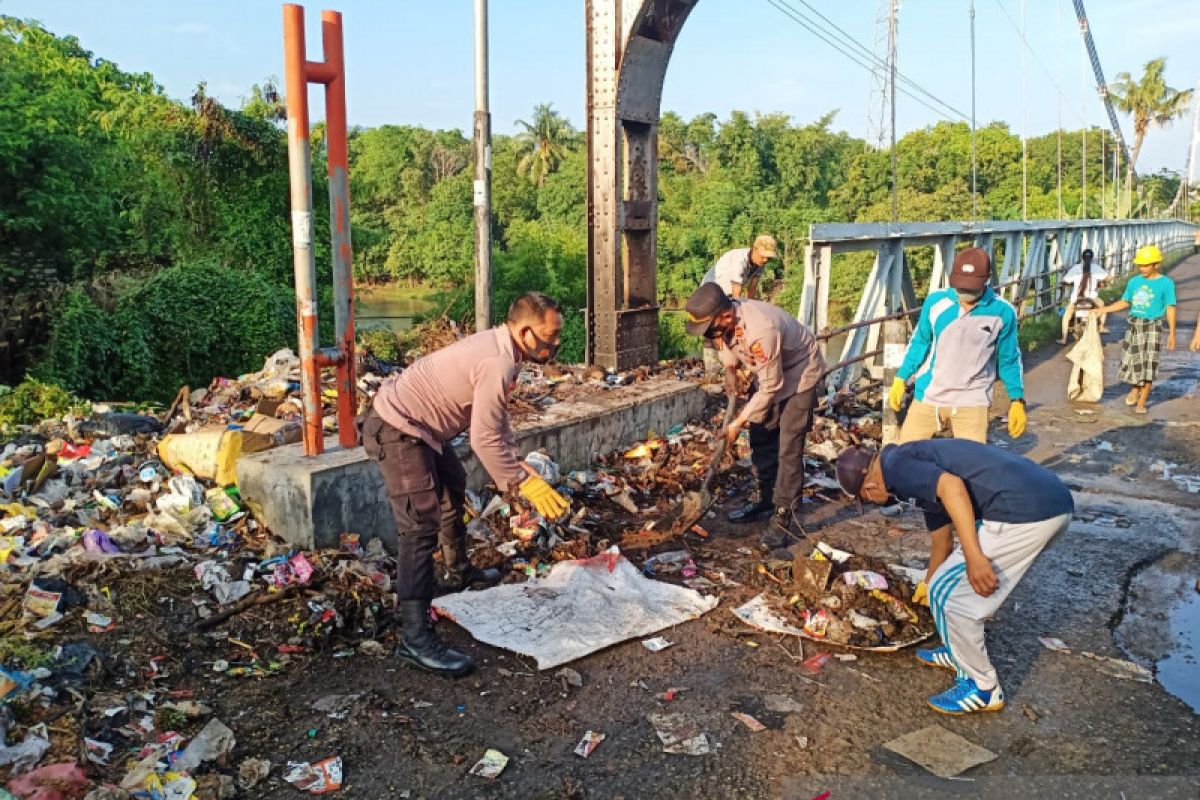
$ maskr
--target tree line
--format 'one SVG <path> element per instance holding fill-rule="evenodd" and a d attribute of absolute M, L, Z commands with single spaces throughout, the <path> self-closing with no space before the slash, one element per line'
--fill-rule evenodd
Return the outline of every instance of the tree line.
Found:
<path fill-rule="evenodd" d="M 86 50 L 74 36 L 57 36 L 36 23 L 0 16 L 0 253 L 0 284 L 7 293 L 26 289 L 48 270 L 67 284 L 57 324 L 31 360 L 37 373 L 79 392 L 170 395 L 177 384 L 253 368 L 266 347 L 293 339 L 288 298 L 292 268 L 284 103 L 272 81 L 255 87 L 239 108 L 224 107 L 199 86 L 188 101 L 171 100 L 148 73 L 130 73 Z M 782 114 L 753 115 L 736 110 L 727 120 L 705 113 L 688 120 L 668 111 L 660 121 L 659 291 L 664 305 L 680 304 L 718 254 L 769 231 L 783 244 L 782 267 L 772 286 L 776 302 L 793 308 L 800 289 L 799 258 L 810 223 L 880 221 L 891 217 L 891 154 L 836 129 L 836 110 L 803 125 Z M 349 145 L 354 270 L 360 282 L 402 281 L 442 289 L 450 312 L 465 317 L 472 306 L 472 147 L 462 131 L 386 125 L 351 131 Z M 980 218 L 1063 218 L 1112 216 L 1116 207 L 1112 136 L 1100 129 L 1055 132 L 1029 139 L 1024 179 L 1021 140 L 1002 122 L 977 130 L 977 177 L 972 194 L 970 130 L 966 124 L 943 122 L 908 134 L 897 141 L 899 219 L 948 220 Z M 518 133 L 493 138 L 494 304 L 502 310 L 515 293 L 534 286 L 557 295 L 568 309 L 583 307 L 586 289 L 586 150 L 582 134 L 547 103 L 516 123 Z M 1179 186 L 1178 176 L 1165 173 L 1142 178 L 1136 198 L 1139 214 L 1168 207 Z M 313 129 L 315 231 L 327 230 L 322 128 Z M 317 265 L 328 286 L 328 242 L 317 235 Z M 177 319 L 209 329 L 209 334 L 171 335 Z M 851 305 L 858 288 L 843 280 L 834 304 Z M 568 319 L 570 339 L 581 337 L 581 323 Z M 1085 136 L 1087 192 L 1083 194 Z"/>

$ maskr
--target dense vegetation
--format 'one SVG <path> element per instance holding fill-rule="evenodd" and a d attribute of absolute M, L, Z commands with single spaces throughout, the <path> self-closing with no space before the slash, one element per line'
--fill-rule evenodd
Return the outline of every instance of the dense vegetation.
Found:
<path fill-rule="evenodd" d="M 186 104 L 168 98 L 150 75 L 131 73 L 34 24 L 0 16 L 0 284 L 6 292 L 23 289 L 47 270 L 69 283 L 33 373 L 80 394 L 122 398 L 169 397 L 179 385 L 255 368 L 267 352 L 291 341 L 291 259 L 285 139 L 280 99 L 271 83 L 256 88 L 241 109 L 224 108 L 199 88 Z M 679 304 L 719 253 L 769 231 L 783 244 L 782 268 L 770 287 L 777 302 L 793 308 L 800 288 L 796 260 L 813 221 L 885 221 L 891 214 L 889 154 L 836 130 L 834 113 L 800 126 L 781 113 L 755 117 L 737 111 L 726 121 L 707 113 L 688 120 L 667 112 L 660 125 L 659 288 L 664 304 Z M 472 150 L 461 132 L 391 125 L 352 132 L 350 146 L 355 272 L 362 282 L 402 281 L 441 288 L 450 312 L 465 317 L 472 306 Z M 496 136 L 493 145 L 495 307 L 500 312 L 519 291 L 536 287 L 558 296 L 569 310 L 585 305 L 585 151 L 581 135 L 548 105 L 538 106 L 516 136 Z M 898 144 L 900 219 L 951 220 L 971 217 L 970 132 L 965 124 L 942 123 L 904 136 Z M 1062 133 L 1062 195 L 1058 192 L 1059 136 L 1055 133 L 1029 140 L 1028 211 L 1030 218 L 1080 217 L 1081 131 Z M 1022 209 L 1021 141 L 1000 122 L 978 131 L 978 216 L 1019 219 Z M 1111 173 L 1111 142 L 1101 130 L 1087 130 L 1088 217 L 1114 207 L 1111 181 L 1101 197 L 1102 147 Z M 1139 203 L 1150 212 L 1170 204 L 1179 180 L 1162 174 L 1142 180 Z M 850 269 L 836 282 L 834 302 L 848 307 L 864 275 Z M 582 321 L 569 314 L 563 356 L 578 358 L 582 351 Z M 317 232 L 325 229 L 328 205 L 319 180 L 313 182 Z M 323 175 L 320 125 L 314 131 L 314 174 Z M 679 345 L 666 325 L 664 351 Z M 320 271 L 328 271 L 327 251 L 317 250 Z"/>

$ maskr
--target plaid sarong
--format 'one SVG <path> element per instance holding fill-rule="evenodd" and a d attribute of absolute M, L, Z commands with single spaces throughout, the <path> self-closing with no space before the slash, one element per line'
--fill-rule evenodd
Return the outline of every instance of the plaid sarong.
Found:
<path fill-rule="evenodd" d="M 1147 382 L 1153 382 L 1156 378 L 1162 341 L 1161 335 L 1162 327 L 1161 319 L 1148 319 L 1131 317 L 1122 345 L 1122 357 L 1119 372 L 1119 380 L 1124 383 L 1136 385 Z"/>

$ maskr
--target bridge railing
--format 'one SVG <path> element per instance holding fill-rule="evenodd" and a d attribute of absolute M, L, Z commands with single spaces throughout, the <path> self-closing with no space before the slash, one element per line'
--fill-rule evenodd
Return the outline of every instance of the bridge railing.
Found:
<path fill-rule="evenodd" d="M 830 389 L 846 389 L 867 371 L 876 379 L 893 356 L 879 342 L 884 321 L 914 316 L 920 311 L 916 271 L 925 294 L 945 287 L 955 253 L 964 246 L 978 246 L 988 251 L 993 261 L 993 287 L 1016 308 L 1021 318 L 1037 315 L 1062 304 L 1062 274 L 1079 261 L 1082 250 L 1092 248 L 1097 262 L 1115 276 L 1131 270 L 1134 253 L 1142 245 L 1156 244 L 1166 256 L 1196 247 L 1198 225 L 1178 220 L 1052 220 L 1034 222 L 987 221 L 972 223 L 812 224 L 804 258 L 804 284 L 798 317 L 817 332 L 830 367 L 828 381 Z M 870 253 L 875 256 L 850 324 L 830 327 L 830 291 L 835 271 L 834 257 L 852 253 Z M 837 349 L 840 340 L 840 351 L 836 358 L 828 350 Z"/>

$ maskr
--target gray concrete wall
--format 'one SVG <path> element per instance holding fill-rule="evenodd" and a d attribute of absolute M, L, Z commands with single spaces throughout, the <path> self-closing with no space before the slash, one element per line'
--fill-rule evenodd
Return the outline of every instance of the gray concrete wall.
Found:
<path fill-rule="evenodd" d="M 291 445 L 243 457 L 237 467 L 240 492 L 256 517 L 278 535 L 301 548 L 336 547 L 343 532 L 359 533 L 362 543 L 379 536 L 390 549 L 395 544 L 395 528 L 381 475 L 360 446 L 345 451 L 337 447 L 336 437 L 327 438 L 325 454 L 314 458 L 304 457 L 301 445 Z M 656 379 L 610 390 L 598 390 L 594 399 L 552 405 L 537 419 L 514 424 L 514 435 L 522 454 L 544 447 L 564 470 L 586 468 L 598 456 L 701 416 L 708 396 L 699 386 L 674 379 Z M 480 489 L 491 480 L 468 447 L 460 449 L 470 488 Z"/>

